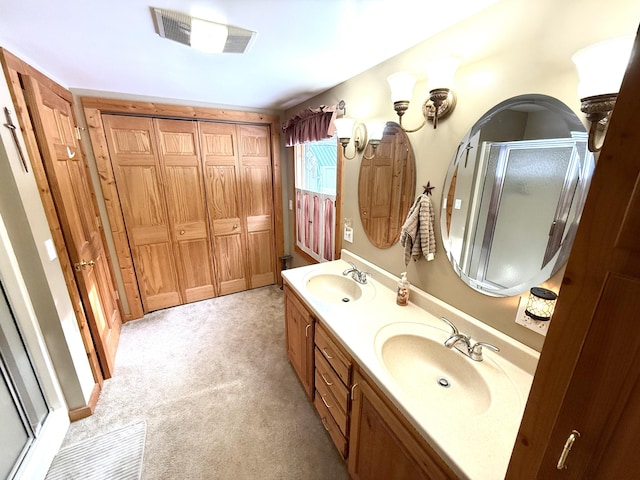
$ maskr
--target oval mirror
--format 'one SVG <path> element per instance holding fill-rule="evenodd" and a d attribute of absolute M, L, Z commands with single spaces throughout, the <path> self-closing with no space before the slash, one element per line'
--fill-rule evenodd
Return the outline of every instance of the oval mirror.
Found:
<path fill-rule="evenodd" d="M 441 221 L 442 240 L 451 265 L 463 281 L 476 290 L 492 296 L 518 295 L 544 282 L 560 269 L 568 258 L 594 167 L 594 156 L 587 148 L 587 133 L 579 118 L 563 102 L 545 95 L 523 95 L 506 100 L 490 110 L 477 121 L 461 141 L 449 167 L 443 190 Z"/>
<path fill-rule="evenodd" d="M 369 144 L 365 149 L 360 166 L 358 186 L 358 199 L 361 222 L 368 238 L 377 248 L 389 248 L 398 241 L 402 225 L 414 200 L 416 178 L 414 154 L 408 136 L 397 123 L 387 122 L 381 142 L 375 150 Z"/>

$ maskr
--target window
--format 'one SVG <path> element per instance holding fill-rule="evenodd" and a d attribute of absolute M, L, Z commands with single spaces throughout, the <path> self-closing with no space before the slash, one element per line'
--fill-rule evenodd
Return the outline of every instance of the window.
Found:
<path fill-rule="evenodd" d="M 338 163 L 337 142 L 335 137 L 324 140 L 294 146 L 295 170 L 295 189 L 296 247 L 316 261 L 329 261 L 334 259 L 336 222 L 336 202 Z"/>

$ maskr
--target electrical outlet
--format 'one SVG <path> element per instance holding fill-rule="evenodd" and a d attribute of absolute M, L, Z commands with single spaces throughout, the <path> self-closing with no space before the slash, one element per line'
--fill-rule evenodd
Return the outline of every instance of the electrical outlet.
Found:
<path fill-rule="evenodd" d="M 530 318 L 525 312 L 526 307 L 527 303 L 527 297 L 520 297 L 519 305 L 515 321 L 516 323 L 536 332 L 537 333 L 546 336 L 547 331 L 548 329 L 549 321 L 541 321 Z"/>
<path fill-rule="evenodd" d="M 344 240 L 350 243 L 353 243 L 353 228 L 349 227 L 345 227 L 343 236 Z"/>

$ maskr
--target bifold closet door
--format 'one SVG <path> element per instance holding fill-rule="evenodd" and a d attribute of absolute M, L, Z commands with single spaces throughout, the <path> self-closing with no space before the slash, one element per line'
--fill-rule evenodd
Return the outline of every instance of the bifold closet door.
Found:
<path fill-rule="evenodd" d="M 186 303 L 214 297 L 215 295 L 213 261 L 209 236 L 201 160 L 196 122 L 185 120 L 163 120 L 155 119 L 154 123 L 157 136 L 159 157 L 163 175 L 171 235 L 179 280 L 182 288 L 183 298 Z"/>
<path fill-rule="evenodd" d="M 270 134 L 269 127 L 256 125 L 238 125 L 239 143 L 239 155 L 241 171 L 242 196 L 247 232 L 247 254 L 251 288 L 273 284 L 275 280 L 275 239 L 274 230 L 272 174 L 271 169 Z"/>
<path fill-rule="evenodd" d="M 138 285 L 145 312 L 178 305 L 183 303 L 175 264 L 171 238 L 171 233 L 154 133 L 152 119 L 147 118 L 109 115 L 103 115 L 104 126 L 119 197 L 125 221 L 129 242 L 132 252 Z"/>
<path fill-rule="evenodd" d="M 246 223 L 243 212 L 240 177 L 237 148 L 237 125 L 209 122 L 199 122 L 201 144 L 207 202 L 212 231 L 218 291 L 222 295 L 245 290 L 250 288 L 246 258 Z"/>

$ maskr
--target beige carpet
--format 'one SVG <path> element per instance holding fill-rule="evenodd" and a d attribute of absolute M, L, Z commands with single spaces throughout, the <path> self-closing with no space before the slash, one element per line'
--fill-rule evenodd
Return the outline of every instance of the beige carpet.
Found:
<path fill-rule="evenodd" d="M 303 390 L 286 356 L 282 291 L 275 285 L 151 313 L 140 320 L 127 323 L 123 326 L 114 377 L 106 381 L 94 415 L 72 424 L 64 443 L 68 445 L 140 420 L 146 420 L 147 432 L 142 479 L 146 480 L 167 479 L 234 479 L 340 480 L 348 478 L 346 468 Z"/>

